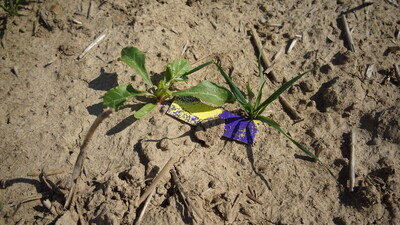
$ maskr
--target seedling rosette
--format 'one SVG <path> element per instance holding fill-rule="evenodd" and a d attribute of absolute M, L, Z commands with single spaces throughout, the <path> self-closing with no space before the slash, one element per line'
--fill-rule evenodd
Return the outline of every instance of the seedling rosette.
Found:
<path fill-rule="evenodd" d="M 190 88 L 173 92 L 170 89 L 175 82 L 186 81 L 188 80 L 188 76 L 197 71 L 213 63 L 211 62 L 205 63 L 191 70 L 191 68 L 188 60 L 184 59 L 177 60 L 172 62 L 167 65 L 164 77 L 157 85 L 153 84 L 145 66 L 145 56 L 141 51 L 134 47 L 127 47 L 122 50 L 119 60 L 124 62 L 138 73 L 145 82 L 147 86 L 147 90 L 139 90 L 130 85 L 123 85 L 110 89 L 104 96 L 103 101 L 103 105 L 113 108 L 117 111 L 129 100 L 134 97 L 143 96 L 153 99 L 153 101 L 146 104 L 133 114 L 135 118 L 142 118 L 151 112 L 158 104 L 162 104 L 166 100 L 178 96 L 192 96 L 209 103 L 220 106 L 228 102 L 233 103 L 235 99 L 234 95 L 227 89 L 214 83 L 205 80 Z"/>
<path fill-rule="evenodd" d="M 264 76 L 260 59 L 261 54 L 258 61 L 258 70 L 261 84 L 259 88 L 257 96 L 255 94 L 252 90 L 248 82 L 246 86 L 247 92 L 247 100 L 242 93 L 231 79 L 225 72 L 220 65 L 216 64 L 222 76 L 223 76 L 244 112 L 245 116 L 240 119 L 240 116 L 236 119 L 245 122 L 244 124 L 237 123 L 229 129 L 240 129 L 240 126 L 247 126 L 245 132 L 242 132 L 242 136 L 244 135 L 245 138 L 253 138 L 247 143 L 251 144 L 255 136 L 256 131 L 254 127 L 251 122 L 258 123 L 256 122 L 260 121 L 267 124 L 275 129 L 282 134 L 287 138 L 300 149 L 310 157 L 321 163 L 334 178 L 336 179 L 332 172 L 325 164 L 320 161 L 320 159 L 304 146 L 296 141 L 285 132 L 282 129 L 279 124 L 270 118 L 263 116 L 262 114 L 265 110 L 267 106 L 275 100 L 286 90 L 298 80 L 312 70 L 303 73 L 295 77 L 289 81 L 285 83 L 277 90 L 270 96 L 265 100 L 261 102 L 263 88 L 266 82 L 264 79 Z M 238 138 L 234 136 L 236 132 L 228 132 L 224 131 L 228 138 L 231 133 L 233 140 Z M 244 140 L 248 141 L 247 139 Z"/>

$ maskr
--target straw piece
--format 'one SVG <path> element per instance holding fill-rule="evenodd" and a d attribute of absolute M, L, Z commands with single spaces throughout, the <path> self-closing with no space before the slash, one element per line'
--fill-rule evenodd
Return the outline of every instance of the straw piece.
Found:
<path fill-rule="evenodd" d="M 341 17 L 344 28 L 345 35 L 347 40 L 348 44 L 349 47 L 352 52 L 356 52 L 355 47 L 351 33 L 349 29 L 347 21 L 345 15 L 342 15 Z"/>
<path fill-rule="evenodd" d="M 144 205 L 142 210 L 141 211 L 139 216 L 135 224 L 136 225 L 140 225 L 141 221 L 142 220 L 146 210 L 149 204 L 151 199 L 155 192 L 155 189 L 154 189 L 147 198 L 147 199 Z"/>
<path fill-rule="evenodd" d="M 175 184 L 179 191 L 180 192 L 187 203 L 189 207 L 190 208 L 200 217 L 200 221 L 203 221 L 203 217 L 201 213 L 195 206 L 191 201 L 180 182 L 175 170 L 172 170 L 171 173 L 173 179 Z"/>
<path fill-rule="evenodd" d="M 184 55 L 189 45 L 189 40 L 186 40 L 185 45 L 184 44 L 181 54 L 182 57 Z"/>
<path fill-rule="evenodd" d="M 266 56 L 266 55 L 263 50 L 263 46 L 259 37 L 256 30 L 252 27 L 251 26 L 251 31 L 253 38 L 255 41 L 256 46 L 258 51 L 261 55 L 262 62 L 263 62 L 267 69 L 272 66 L 271 62 L 269 60 Z M 278 82 L 277 78 L 274 72 L 275 71 L 272 71 L 269 73 L 271 78 L 273 82 Z"/>
<path fill-rule="evenodd" d="M 286 53 L 289 54 L 292 50 L 296 44 L 298 40 L 296 37 L 295 39 L 293 39 L 289 47 L 288 48 Z"/>
<path fill-rule="evenodd" d="M 353 130 L 351 133 L 351 142 L 349 160 L 349 179 L 350 181 L 349 188 L 352 193 L 354 191 L 355 179 L 355 142 L 355 134 Z"/>
<path fill-rule="evenodd" d="M 290 105 L 286 99 L 282 96 L 279 96 L 279 101 L 284 109 L 293 120 L 301 120 L 301 117 L 297 111 L 292 107 Z"/>
<path fill-rule="evenodd" d="M 84 57 L 87 52 L 91 50 L 91 49 L 102 41 L 106 36 L 106 31 L 105 31 L 99 35 L 92 43 L 87 46 L 84 50 L 78 57 L 78 59 L 80 59 Z"/>
<path fill-rule="evenodd" d="M 159 173 L 153 180 L 152 184 L 148 187 L 144 193 L 135 204 L 135 207 L 138 207 L 151 193 L 156 187 L 160 181 L 172 168 L 175 161 L 175 157 L 171 157 L 164 167 L 163 168 Z"/>
<path fill-rule="evenodd" d="M 273 57 L 272 63 L 275 63 L 280 56 L 284 53 L 285 48 L 283 47 L 279 49 L 279 50 Z"/>

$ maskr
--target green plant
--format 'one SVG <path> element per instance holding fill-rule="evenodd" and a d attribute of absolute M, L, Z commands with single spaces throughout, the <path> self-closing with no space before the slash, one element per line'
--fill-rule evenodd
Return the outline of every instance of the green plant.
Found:
<path fill-rule="evenodd" d="M 21 4 L 22 4 L 26 1 L 22 0 L 4 0 L 4 4 L 0 4 L 0 7 L 10 14 L 10 15 L 23 16 L 18 11 Z"/>
<path fill-rule="evenodd" d="M 141 51 L 134 47 L 127 47 L 122 50 L 119 60 L 124 62 L 138 73 L 144 80 L 149 90 L 140 90 L 136 89 L 131 85 L 123 85 L 110 89 L 104 96 L 103 101 L 103 105 L 113 108 L 117 111 L 128 100 L 134 97 L 141 96 L 149 97 L 155 99 L 156 103 L 162 103 L 166 100 L 175 96 L 192 96 L 213 104 L 220 106 L 228 102 L 234 102 L 236 97 L 227 89 L 214 83 L 207 81 L 203 81 L 191 88 L 173 92 L 170 89 L 175 82 L 187 81 L 189 75 L 199 70 L 208 65 L 212 64 L 212 62 L 205 63 L 193 69 L 191 69 L 189 62 L 185 59 L 176 60 L 168 64 L 163 79 L 156 85 L 153 84 L 149 76 L 145 66 L 145 56 Z M 141 118 L 148 114 L 156 107 L 155 103 L 148 103 L 134 113 L 134 118 Z"/>
<path fill-rule="evenodd" d="M 225 79 L 230 88 L 230 89 L 235 96 L 238 102 L 243 109 L 245 113 L 247 118 L 251 120 L 258 120 L 267 124 L 275 129 L 286 137 L 300 149 L 309 156 L 322 164 L 335 179 L 335 177 L 329 168 L 319 160 L 320 159 L 316 156 L 309 150 L 307 148 L 296 141 L 285 132 L 282 129 L 279 124 L 270 118 L 261 115 L 265 110 L 268 105 L 275 100 L 287 89 L 294 83 L 306 74 L 311 71 L 311 70 L 301 74 L 292 79 L 284 84 L 270 96 L 262 102 L 262 92 L 265 82 L 260 58 L 261 54 L 258 61 L 258 70 L 261 84 L 258 91 L 257 97 L 251 89 L 248 82 L 246 86 L 247 92 L 247 101 L 242 93 L 223 69 L 220 65 L 216 64 L 221 74 Z M 253 102 L 255 96 L 256 98 Z"/>

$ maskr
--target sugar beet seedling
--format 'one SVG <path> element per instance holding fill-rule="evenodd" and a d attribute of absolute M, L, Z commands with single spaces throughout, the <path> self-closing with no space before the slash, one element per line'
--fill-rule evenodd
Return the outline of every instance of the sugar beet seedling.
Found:
<path fill-rule="evenodd" d="M 124 62 L 138 73 L 146 83 L 148 90 L 143 91 L 134 88 L 131 84 L 127 85 L 123 85 L 110 89 L 104 96 L 103 101 L 103 105 L 113 108 L 117 111 L 128 100 L 134 97 L 143 96 L 151 98 L 155 100 L 156 104 L 151 102 L 146 104 L 140 109 L 134 113 L 134 117 L 139 119 L 145 116 L 149 113 L 156 107 L 157 103 L 162 103 L 166 100 L 175 96 L 192 96 L 204 101 L 210 103 L 220 106 L 228 102 L 233 103 L 235 99 L 234 95 L 227 89 L 214 83 L 205 80 L 193 87 L 186 89 L 173 92 L 170 89 L 174 82 L 187 81 L 189 75 L 199 70 L 208 65 L 212 64 L 212 62 L 205 63 L 193 69 L 190 68 L 189 60 L 184 59 L 176 60 L 167 65 L 164 77 L 157 85 L 153 84 L 147 72 L 145 65 L 145 56 L 141 51 L 134 47 L 127 47 L 122 50 L 119 60 Z"/>

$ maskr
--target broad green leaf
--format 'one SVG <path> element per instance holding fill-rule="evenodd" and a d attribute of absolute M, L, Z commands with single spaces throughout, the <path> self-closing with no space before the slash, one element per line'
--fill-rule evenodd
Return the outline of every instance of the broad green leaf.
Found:
<path fill-rule="evenodd" d="M 103 102 L 104 105 L 113 108 L 117 111 L 120 106 L 124 104 L 124 102 L 128 100 L 129 98 L 140 95 L 144 95 L 148 93 L 147 92 L 138 90 L 132 87 L 132 85 L 129 85 L 125 86 L 119 86 L 111 89 L 104 95 Z"/>
<path fill-rule="evenodd" d="M 311 70 L 308 71 L 303 73 L 297 76 L 284 84 L 267 99 L 260 105 L 255 109 L 255 111 L 256 115 L 257 115 L 261 114 L 270 103 L 276 99 L 287 89 L 294 83 L 307 73 L 311 71 Z"/>
<path fill-rule="evenodd" d="M 249 103 L 251 105 L 252 105 L 252 101 L 255 95 L 252 91 L 250 87 L 249 82 L 247 82 L 246 87 L 248 95 Z"/>
<path fill-rule="evenodd" d="M 124 62 L 132 68 L 135 69 L 148 85 L 152 89 L 153 85 L 145 67 L 145 56 L 141 51 L 134 47 L 124 47 L 121 52 L 121 56 L 119 60 Z"/>
<path fill-rule="evenodd" d="M 143 118 L 145 116 L 151 112 L 156 106 L 156 104 L 150 103 L 149 103 L 145 105 L 144 106 L 134 113 L 134 117 L 137 119 Z"/>
<path fill-rule="evenodd" d="M 172 62 L 167 65 L 167 67 L 165 76 L 166 80 L 165 78 L 166 83 L 171 82 L 185 80 L 184 76 L 186 72 L 190 70 L 190 64 L 188 60 L 184 59 L 180 59 Z"/>
<path fill-rule="evenodd" d="M 299 143 L 293 139 L 283 131 L 278 123 L 271 119 L 263 116 L 258 116 L 256 119 L 261 121 L 269 125 L 281 133 L 286 137 L 300 149 L 309 156 L 322 164 L 324 167 L 330 174 L 330 175 L 336 179 L 337 179 L 331 170 L 325 164 L 321 162 L 317 156 L 316 156 L 309 150 L 304 146 Z"/>
<path fill-rule="evenodd" d="M 235 96 L 240 105 L 243 107 L 246 112 L 247 113 L 249 114 L 251 110 L 251 106 L 245 99 L 243 95 L 237 87 L 230 78 L 220 66 L 216 64 L 222 76 L 224 77 L 232 92 Z"/>
<path fill-rule="evenodd" d="M 210 61 L 208 62 L 207 62 L 198 66 L 191 70 L 185 73 L 183 76 L 186 76 L 191 74 L 205 67 L 206 66 L 207 66 L 213 63 L 214 62 Z"/>
<path fill-rule="evenodd" d="M 227 89 L 214 83 L 205 80 L 200 83 L 194 87 L 179 91 L 172 93 L 173 96 L 192 96 L 200 99 L 207 102 L 214 104 L 218 106 L 221 106 L 227 102 L 232 103 L 236 100 L 233 94 Z"/>

